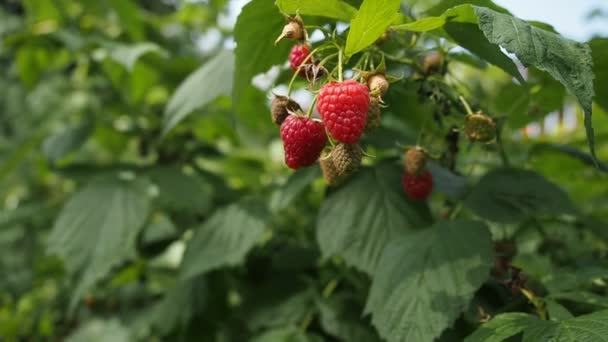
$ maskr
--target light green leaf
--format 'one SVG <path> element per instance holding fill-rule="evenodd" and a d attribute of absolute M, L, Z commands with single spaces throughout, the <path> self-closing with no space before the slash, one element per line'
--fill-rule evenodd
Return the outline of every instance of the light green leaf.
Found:
<path fill-rule="evenodd" d="M 400 183 L 400 169 L 395 165 L 385 163 L 373 168 L 364 168 L 354 175 L 352 179 L 324 200 L 322 204 L 317 222 L 317 239 L 324 257 L 338 255 L 344 258 L 347 264 L 366 272 L 371 273 L 377 265 L 382 253 L 390 241 L 407 233 L 428 226 L 431 222 L 431 217 L 428 206 L 422 202 L 414 202 L 407 199 L 401 188 L 395 185 Z"/>
<path fill-rule="evenodd" d="M 321 176 L 320 169 L 316 167 L 311 167 L 298 170 L 290 176 L 286 183 L 275 191 L 270 198 L 269 206 L 273 212 L 280 211 L 290 206 L 295 199 L 316 179 Z"/>
<path fill-rule="evenodd" d="M 81 274 L 80 282 L 72 298 L 72 307 L 82 294 L 120 262 L 134 254 L 135 246 L 135 240 L 147 217 L 149 209 L 149 199 L 147 193 L 148 183 L 141 180 L 126 181 L 113 177 L 106 177 L 94 181 L 72 196 L 61 211 L 50 234 L 48 242 L 48 251 L 62 257 L 68 271 L 72 274 Z"/>
<path fill-rule="evenodd" d="M 69 153 L 75 151 L 83 145 L 92 132 L 93 126 L 93 122 L 90 120 L 83 120 L 81 123 L 69 126 L 57 133 L 46 138 L 42 145 L 42 153 L 52 162 L 56 162 Z"/>
<path fill-rule="evenodd" d="M 229 95 L 232 90 L 232 82 L 234 71 L 234 55 L 232 51 L 227 50 L 223 50 L 203 65 L 182 82 L 170 99 L 165 109 L 163 127 L 164 135 L 195 110 L 209 103 L 221 95 Z"/>
<path fill-rule="evenodd" d="M 577 98 L 585 113 L 585 126 L 591 154 L 595 157 L 594 131 L 592 125 L 592 99 L 594 95 L 593 82 L 594 77 L 591 50 L 588 45 L 572 41 L 552 32 L 537 28 L 520 19 L 482 7 L 474 7 L 479 21 L 479 26 L 490 43 L 501 46 L 510 52 L 516 54 L 520 61 L 527 66 L 533 66 L 548 73 L 565 86 L 567 90 Z"/>
<path fill-rule="evenodd" d="M 233 101 L 238 112 L 243 115 L 245 122 L 252 124 L 257 123 L 259 126 L 259 113 L 267 110 L 264 100 L 264 96 L 261 91 L 252 86 L 252 78 L 258 74 L 265 72 L 274 65 L 284 64 L 287 60 L 288 52 L 292 45 L 287 42 L 280 42 L 276 47 L 273 42 L 281 32 L 286 21 L 272 1 L 266 0 L 254 0 L 244 6 L 239 16 L 234 30 L 235 40 L 237 45 L 235 50 L 236 64 L 234 78 Z"/>
<path fill-rule="evenodd" d="M 422 32 L 426 32 L 430 31 L 435 30 L 442 27 L 446 22 L 446 17 L 441 16 L 439 17 L 429 17 L 423 18 L 413 22 L 397 25 L 391 26 L 391 30 L 403 31 Z"/>
<path fill-rule="evenodd" d="M 114 318 L 109 320 L 95 319 L 87 322 L 80 327 L 70 336 L 66 340 L 66 342 L 131 342 L 133 339 L 128 328 L 123 325 L 118 319 Z"/>
<path fill-rule="evenodd" d="M 398 12 L 400 4 L 400 0 L 364 0 L 355 17 L 352 21 L 348 34 L 346 43 L 345 54 L 349 57 L 373 44 L 386 30 L 388 26 L 401 16 Z"/>
<path fill-rule="evenodd" d="M 492 221 L 506 223 L 518 223 L 532 215 L 545 214 L 557 215 L 572 214 L 576 212 L 567 194 L 560 188 L 546 179 L 541 175 L 533 171 L 510 168 L 500 168 L 490 172 L 481 179 L 466 198 L 465 205 L 479 216 Z"/>
<path fill-rule="evenodd" d="M 193 277 L 221 267 L 237 265 L 243 262 L 248 252 L 253 248 L 265 229 L 267 214 L 266 209 L 258 202 L 251 200 L 233 204 L 216 211 L 203 225 L 196 228 L 185 252 L 181 268 L 181 279 L 188 279 Z"/>
<path fill-rule="evenodd" d="M 542 321 L 538 317 L 523 313 L 504 313 L 496 316 L 488 322 L 483 324 L 472 334 L 466 338 L 464 342 L 501 342 L 520 333 L 526 328 L 537 324 Z"/>
<path fill-rule="evenodd" d="M 150 170 L 147 174 L 155 185 L 159 188 L 158 201 L 162 207 L 172 210 L 194 213 L 204 213 L 208 211 L 212 204 L 213 188 L 200 177 L 193 174 L 186 174 L 178 168 L 170 167 L 157 167 Z"/>
<path fill-rule="evenodd" d="M 373 280 L 365 311 L 372 314 L 372 322 L 382 336 L 390 342 L 405 341 L 432 341 L 440 335 L 443 330 L 450 326 L 467 305 L 477 290 L 489 276 L 493 258 L 492 238 L 485 224 L 473 221 L 459 220 L 439 222 L 432 227 L 413 234 L 409 234 L 392 240 L 385 250 L 373 276 Z"/>
<path fill-rule="evenodd" d="M 594 38 L 589 43 L 592 53 L 594 66 L 595 82 L 595 94 L 608 94 L 608 59 L 605 57 L 608 56 L 608 38 Z M 595 97 L 595 101 L 606 111 L 608 111 L 608 97 L 600 95 Z"/>
<path fill-rule="evenodd" d="M 122 44 L 116 43 L 106 44 L 106 48 L 108 49 L 109 57 L 118 63 L 124 66 L 130 73 L 139 59 L 149 53 L 155 53 L 163 57 L 167 57 L 168 53 L 155 43 L 145 42 L 132 45 Z"/>
<path fill-rule="evenodd" d="M 292 15 L 298 14 L 302 15 L 319 16 L 331 18 L 346 21 L 348 21 L 354 17 L 357 12 L 357 9 L 340 0 L 276 0 L 276 6 L 284 13 Z"/>

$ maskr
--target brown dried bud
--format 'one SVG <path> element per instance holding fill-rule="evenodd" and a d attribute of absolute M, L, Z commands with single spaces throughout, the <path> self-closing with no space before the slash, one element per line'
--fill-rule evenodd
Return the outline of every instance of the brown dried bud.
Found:
<path fill-rule="evenodd" d="M 285 96 L 277 96 L 272 100 L 271 107 L 271 118 L 274 123 L 280 126 L 290 113 L 300 112 L 302 110 L 299 104 Z"/>
<path fill-rule="evenodd" d="M 404 156 L 404 163 L 405 169 L 408 174 L 417 175 L 421 174 L 425 170 L 428 157 L 426 153 L 421 147 L 415 147 L 407 150 Z"/>
<path fill-rule="evenodd" d="M 373 94 L 384 95 L 388 89 L 389 87 L 389 83 L 386 78 L 383 74 L 375 74 L 371 76 L 370 76 L 368 80 L 367 81 L 368 86 L 370 90 Z"/>
<path fill-rule="evenodd" d="M 289 23 L 285 25 L 280 36 L 275 40 L 275 45 L 280 41 L 285 38 L 302 41 L 307 39 L 307 34 L 304 28 L 303 22 L 300 18 L 296 17 L 290 19 Z"/>
<path fill-rule="evenodd" d="M 465 133 L 470 140 L 474 142 L 488 143 L 494 140 L 496 136 L 496 124 L 493 119 L 487 116 L 480 112 L 474 114 L 470 114 L 465 117 L 464 129 Z"/>

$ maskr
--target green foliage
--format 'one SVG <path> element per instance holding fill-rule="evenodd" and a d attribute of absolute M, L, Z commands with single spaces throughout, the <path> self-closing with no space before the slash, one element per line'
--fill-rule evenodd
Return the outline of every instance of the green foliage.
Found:
<path fill-rule="evenodd" d="M 0 1 L 0 151 L 0 341 L 333 341 L 356 342 L 397 341 L 605 341 L 608 303 L 608 235 L 605 228 L 608 215 L 608 104 L 602 94 L 608 90 L 606 37 L 597 37 L 586 43 L 565 39 L 548 23 L 521 20 L 490 0 L 252 0 L 235 12 L 231 1 L 59 0 Z M 366 131 L 359 143 L 363 151 L 362 166 L 337 186 L 328 186 L 319 165 L 290 172 L 284 165 L 279 129 L 270 122 L 269 106 L 274 95 L 289 95 L 307 112 L 325 82 L 349 77 L 361 82 L 375 72 L 386 72 L 390 85 L 381 100 L 379 129 Z M 404 151 L 416 144 L 426 150 L 434 189 L 426 200 L 413 201 L 402 189 Z M 496 123 L 496 139 L 486 144 L 470 142 L 462 128 L 469 111 L 481 111 Z M 315 52 L 306 69 L 320 72 L 317 78 L 296 76 L 288 65 L 289 49 L 304 42 Z M 311 41 L 282 40 L 274 44 L 290 16 L 300 15 Z M 314 107 L 308 113 L 318 121 Z"/>
<path fill-rule="evenodd" d="M 373 322 L 382 336 L 391 341 L 413 340 L 420 341 L 431 341 L 438 337 L 446 326 L 450 326 L 456 318 L 465 308 L 475 292 L 488 277 L 492 256 L 491 238 L 488 230 L 484 225 L 474 221 L 461 220 L 449 222 L 439 223 L 428 229 L 392 240 L 386 248 L 374 273 L 374 277 L 365 312 L 371 312 Z"/>
<path fill-rule="evenodd" d="M 320 209 L 317 221 L 317 240 L 324 256 L 329 257 L 336 255 L 342 256 L 347 264 L 369 273 L 379 266 L 379 260 L 388 242 L 412 231 L 426 227 L 432 222 L 427 205 L 408 200 L 401 190 L 393 185 L 399 181 L 399 170 L 395 165 L 383 164 L 376 167 L 362 170 L 348 183 L 327 198 L 323 203 Z M 371 194 L 368 189 L 376 189 Z"/>
<path fill-rule="evenodd" d="M 400 1 L 390 0 L 364 0 L 356 15 L 352 20 L 346 43 L 345 52 L 346 56 L 351 56 L 374 43 L 386 30 L 389 25 L 401 17 L 398 11 L 400 5 Z"/>

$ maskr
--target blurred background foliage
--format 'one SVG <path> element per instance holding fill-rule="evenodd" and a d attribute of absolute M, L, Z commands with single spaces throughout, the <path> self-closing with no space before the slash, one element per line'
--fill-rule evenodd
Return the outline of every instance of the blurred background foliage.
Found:
<path fill-rule="evenodd" d="M 256 335 L 259 341 L 318 340 L 374 341 L 378 336 L 360 315 L 370 280 L 336 260 L 320 262 L 314 231 L 317 214 L 326 190 L 317 168 L 292 173 L 283 166 L 280 139 L 267 114 L 271 90 L 282 92 L 291 75 L 286 65 L 270 69 L 276 58 L 286 59 L 287 42 L 268 53 L 270 73 L 253 81 L 234 73 L 233 32 L 236 15 L 228 0 L 186 1 L 4 0 L 0 4 L 0 147 L 0 340 L 7 341 L 67 340 L 72 341 L 190 340 L 245 341 Z M 592 38 L 597 93 L 593 121 L 600 164 L 596 169 L 588 152 L 581 110 L 558 82 L 532 68 L 526 70 L 527 86 L 515 86 L 510 75 L 449 44 L 424 35 L 408 54 L 415 59 L 440 46 L 449 53 L 449 72 L 444 80 L 422 82 L 409 79 L 414 69 L 393 63 L 390 71 L 407 77 L 389 90 L 382 129 L 366 139 L 370 165 L 385 157 L 396 158 L 402 146 L 415 143 L 420 131 L 424 130 L 423 144 L 437 154 L 446 149 L 443 133 L 456 120 L 450 115 L 436 122 L 426 118 L 441 115 L 441 105 L 422 95 L 448 85 L 501 122 L 503 144 L 478 146 L 463 141 L 456 165 L 468 181 L 457 175 L 435 176 L 441 184 L 430 205 L 437 210 L 467 182 L 504 163 L 535 170 L 567 191 L 580 214 L 575 221 L 552 220 L 491 227 L 498 236 L 519 238 L 518 264 L 545 287 L 562 286 L 565 302 L 579 312 L 589 311 L 585 305 L 608 308 L 608 298 L 596 293 L 591 301 L 579 289 L 605 286 L 587 281 L 606 274 L 608 195 L 608 130 L 608 38 Z M 227 242 L 213 233 L 217 227 L 241 227 Z M 251 42 L 273 41 L 284 21 L 275 10 L 278 29 L 268 36 L 250 36 Z M 321 296 L 335 278 L 345 279 L 331 300 Z M 581 272 L 560 277 L 560 272 L 580 266 Z M 311 99 L 306 93 L 295 93 L 305 107 Z M 245 89 L 233 102 L 232 84 Z M 542 224 L 545 230 L 525 230 L 529 224 Z M 301 327 L 312 324 L 312 332 L 303 335 Z M 408 14 L 408 0 L 402 6 Z"/>

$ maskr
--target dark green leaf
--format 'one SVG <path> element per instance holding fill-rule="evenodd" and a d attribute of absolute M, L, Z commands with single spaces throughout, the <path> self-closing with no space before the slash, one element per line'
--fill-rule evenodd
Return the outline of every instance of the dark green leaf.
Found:
<path fill-rule="evenodd" d="M 234 34 L 237 45 L 235 52 L 236 56 L 236 64 L 234 78 L 233 100 L 238 111 L 250 118 L 250 121 L 260 121 L 258 114 L 253 109 L 263 110 L 265 106 L 263 102 L 259 103 L 260 97 L 260 91 L 251 85 L 252 78 L 257 74 L 265 72 L 274 65 L 282 64 L 287 61 L 288 52 L 292 45 L 287 42 L 282 42 L 275 46 L 273 41 L 281 32 L 286 22 L 276 6 L 270 0 L 254 0 L 244 6 L 235 26 Z"/>
<path fill-rule="evenodd" d="M 506 14 L 500 13 L 484 7 L 474 7 L 479 21 L 479 27 L 490 42 L 501 46 L 510 52 L 516 54 L 520 61 L 527 66 L 533 66 L 548 73 L 554 78 L 562 83 L 570 93 L 576 96 L 585 113 L 585 124 L 591 155 L 595 158 L 594 132 L 592 125 L 592 99 L 594 95 L 593 82 L 594 77 L 591 50 L 588 45 L 575 42 L 552 32 L 537 28 L 524 21 Z"/>
<path fill-rule="evenodd" d="M 319 16 L 348 21 L 354 17 L 357 11 L 355 8 L 340 0 L 276 0 L 276 4 L 280 10 L 284 13 L 292 15 L 298 14 L 302 15 Z"/>
<path fill-rule="evenodd" d="M 373 44 L 386 30 L 388 26 L 400 17 L 399 10 L 400 4 L 400 0 L 364 0 L 354 19 L 352 19 L 346 42 L 345 55 L 349 57 Z"/>
<path fill-rule="evenodd" d="M 500 6 L 496 5 L 493 1 L 489 0 L 443 0 L 425 12 L 425 16 L 439 16 L 449 9 L 461 5 L 466 4 L 490 8 L 498 12 L 509 14 L 508 10 Z"/>
<path fill-rule="evenodd" d="M 75 151 L 82 146 L 89 137 L 92 132 L 93 126 L 93 122 L 90 120 L 82 120 L 84 121 L 76 125 L 72 125 L 67 127 L 62 131 L 48 137 L 44 141 L 42 145 L 42 151 L 47 158 L 52 162 L 56 162 L 69 153 Z"/>
<path fill-rule="evenodd" d="M 133 340 L 128 328 L 123 325 L 118 319 L 114 318 L 109 320 L 94 319 L 85 323 L 81 326 L 70 336 L 66 340 L 66 342 L 128 342 Z"/>
<path fill-rule="evenodd" d="M 542 321 L 538 317 L 523 313 L 508 313 L 498 315 L 488 322 L 483 324 L 471 335 L 466 338 L 464 342 L 501 342 L 520 333 L 525 329 L 530 326 L 537 324 Z"/>
<path fill-rule="evenodd" d="M 465 205 L 475 212 L 480 217 L 497 222 L 510 223 L 517 223 L 532 215 L 537 215 L 541 213 L 555 215 L 574 214 L 575 210 L 567 194 L 560 188 L 537 173 L 527 170 L 508 168 L 502 168 L 491 171 L 480 180 L 465 200 Z"/>
<path fill-rule="evenodd" d="M 233 204 L 217 211 L 202 225 L 196 228 L 185 252 L 181 268 L 181 279 L 188 279 L 217 268 L 236 265 L 242 263 L 248 252 L 255 246 L 265 229 L 267 212 L 261 204 L 252 200 Z"/>
<path fill-rule="evenodd" d="M 194 213 L 204 213 L 208 211 L 212 204 L 213 188 L 197 175 L 186 174 L 178 168 L 170 167 L 157 167 L 150 170 L 147 174 L 155 185 L 157 186 L 159 191 L 158 198 L 158 202 L 165 208 L 178 211 L 182 211 Z"/>
<path fill-rule="evenodd" d="M 589 43 L 592 53 L 594 66 L 595 82 L 595 93 L 601 95 L 595 97 L 595 101 L 606 111 L 608 111 L 608 98 L 602 94 L 608 94 L 608 59 L 605 57 L 608 56 L 608 38 L 594 38 Z"/>
<path fill-rule="evenodd" d="M 145 28 L 142 16 L 138 7 L 133 2 L 133 0 L 109 0 L 109 4 L 111 5 L 119 19 L 121 24 L 123 25 L 130 36 L 133 40 L 140 41 L 145 38 Z"/>
<path fill-rule="evenodd" d="M 595 313 L 561 321 L 560 322 L 540 321 L 536 324 L 526 328 L 524 332 L 524 337 L 522 342 L 536 342 L 540 341 L 563 342 L 598 341 L 598 342 L 607 341 L 608 331 L 608 325 L 606 322 L 608 318 L 608 310 L 604 310 Z"/>
<path fill-rule="evenodd" d="M 375 272 L 365 312 L 371 313 L 373 323 L 383 337 L 389 341 L 431 341 L 438 337 L 442 331 L 451 325 L 458 316 L 467 306 L 476 291 L 489 276 L 493 256 L 491 236 L 486 226 L 480 222 L 461 220 L 457 221 L 444 221 L 436 224 L 432 227 L 413 234 L 408 234 L 392 240 L 385 250 Z"/>
<path fill-rule="evenodd" d="M 165 110 L 164 117 L 163 130 L 165 134 L 173 128 L 195 110 L 207 104 L 221 95 L 229 95 L 232 89 L 232 82 L 234 74 L 234 55 L 232 51 L 227 50 L 223 50 L 203 65 L 182 82 L 170 99 Z"/>
<path fill-rule="evenodd" d="M 316 179 L 321 176 L 320 169 L 316 167 L 312 167 L 310 168 L 300 169 L 290 176 L 286 183 L 274 192 L 271 196 L 269 206 L 272 211 L 280 211 L 290 206 L 300 193 Z"/>
<path fill-rule="evenodd" d="M 148 184 L 140 180 L 129 181 L 119 179 L 115 177 L 105 177 L 91 183 L 71 197 L 60 213 L 49 236 L 48 245 L 49 252 L 62 256 L 69 273 L 81 273 L 81 280 L 72 298 L 72 305 L 88 289 L 120 262 L 134 254 L 135 240 L 147 217 L 149 209 Z"/>
<path fill-rule="evenodd" d="M 430 212 L 426 204 L 408 200 L 400 187 L 400 172 L 399 168 L 391 164 L 384 163 L 374 168 L 365 168 L 355 174 L 351 180 L 323 201 L 317 222 L 317 239 L 324 257 L 339 255 L 344 258 L 347 264 L 369 273 L 373 271 L 377 265 L 380 257 L 388 242 L 411 231 L 428 226 L 431 222 Z"/>
<path fill-rule="evenodd" d="M 379 342 L 381 341 L 373 329 L 369 327 L 369 323 L 361 317 L 361 310 L 358 306 L 353 304 L 353 299 L 346 296 L 339 296 L 335 295 L 324 301 L 319 303 L 320 322 L 324 330 L 331 335 L 345 342 Z"/>

